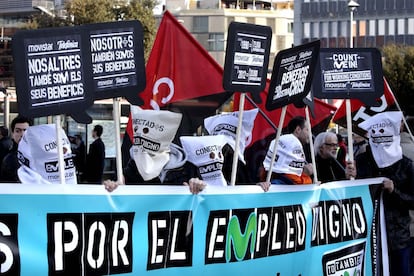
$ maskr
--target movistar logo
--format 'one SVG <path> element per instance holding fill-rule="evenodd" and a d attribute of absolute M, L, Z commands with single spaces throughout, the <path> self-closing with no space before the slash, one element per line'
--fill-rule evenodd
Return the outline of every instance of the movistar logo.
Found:
<path fill-rule="evenodd" d="M 255 246 L 256 241 L 257 223 L 257 218 L 255 213 L 251 213 L 248 220 L 244 233 L 242 233 L 239 221 L 237 216 L 233 216 L 229 221 L 226 242 L 226 261 L 229 262 L 231 258 L 232 248 L 236 258 L 239 262 L 245 258 L 250 240 L 250 254 L 253 254 Z"/>

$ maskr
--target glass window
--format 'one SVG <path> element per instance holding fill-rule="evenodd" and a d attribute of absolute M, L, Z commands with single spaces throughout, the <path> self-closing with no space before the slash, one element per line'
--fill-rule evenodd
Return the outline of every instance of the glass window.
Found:
<path fill-rule="evenodd" d="M 209 34 L 208 45 L 208 51 L 224 51 L 225 47 L 224 46 L 225 42 L 223 33 L 211 33 Z"/>
<path fill-rule="evenodd" d="M 397 33 L 398 35 L 402 35 L 405 34 L 405 19 L 398 19 L 397 26 Z"/>
<path fill-rule="evenodd" d="M 384 19 L 380 19 L 379 21 L 378 19 L 378 35 L 382 35 L 381 36 L 385 35 L 385 21 Z"/>
<path fill-rule="evenodd" d="M 388 34 L 391 35 L 395 35 L 395 19 L 389 19 L 388 22 Z"/>
<path fill-rule="evenodd" d="M 310 38 L 310 24 L 311 23 L 307 22 L 303 24 L 303 37 L 306 38 Z"/>
<path fill-rule="evenodd" d="M 408 30 L 407 34 L 412 35 L 414 34 L 414 18 L 409 18 L 408 21 Z"/>
<path fill-rule="evenodd" d="M 292 22 L 288 22 L 288 33 L 293 33 L 294 23 Z"/>
<path fill-rule="evenodd" d="M 317 37 L 321 36 L 319 34 L 319 22 L 315 22 L 311 23 L 312 25 L 312 37 Z"/>
<path fill-rule="evenodd" d="M 369 20 L 369 36 L 376 36 L 376 24 L 375 20 Z"/>
<path fill-rule="evenodd" d="M 330 35 L 328 36 L 333 37 L 337 37 L 338 35 L 338 23 L 337 21 L 333 21 L 331 22 L 330 23 Z"/>
<path fill-rule="evenodd" d="M 321 37 L 323 37 L 327 38 L 329 35 L 328 22 L 322 22 L 321 25 Z"/>
<path fill-rule="evenodd" d="M 204 33 L 208 32 L 208 17 L 206 16 L 195 16 L 193 19 L 193 32 L 196 33 L 200 33 L 204 32 Z"/>

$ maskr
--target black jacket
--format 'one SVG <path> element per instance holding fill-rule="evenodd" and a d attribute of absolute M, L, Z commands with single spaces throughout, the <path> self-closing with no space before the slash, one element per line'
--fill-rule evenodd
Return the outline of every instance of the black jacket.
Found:
<path fill-rule="evenodd" d="M 414 208 L 414 166 L 412 161 L 403 155 L 403 158 L 387 168 L 378 168 L 372 154 L 370 147 L 368 146 L 365 153 L 358 155 L 356 159 L 357 174 L 357 178 L 382 177 L 386 177 L 392 180 L 394 184 L 394 190 L 392 193 L 384 192 L 384 208 L 389 246 L 391 250 L 406 248 L 408 246 L 410 239 L 410 234 L 409 227 L 410 223 L 409 210 Z"/>
<path fill-rule="evenodd" d="M 316 162 L 317 174 L 318 180 L 322 182 L 323 183 L 333 181 L 341 180 L 345 180 L 346 178 L 345 171 L 343 167 L 341 166 L 337 160 L 333 158 L 325 159 L 322 158 L 318 155 L 316 155 L 315 162 Z"/>
<path fill-rule="evenodd" d="M 18 177 L 17 171 L 20 166 L 17 155 L 18 144 L 13 141 L 13 143 L 12 147 L 10 151 L 4 158 L 1 164 L 1 171 L 0 175 L 1 179 L 1 182 L 9 182 L 13 183 L 20 182 L 19 178 Z"/>
<path fill-rule="evenodd" d="M 87 182 L 92 183 L 101 183 L 104 169 L 105 153 L 105 146 L 100 137 L 94 141 L 94 142 L 90 144 L 89 151 L 87 155 L 86 160 L 85 177 Z"/>

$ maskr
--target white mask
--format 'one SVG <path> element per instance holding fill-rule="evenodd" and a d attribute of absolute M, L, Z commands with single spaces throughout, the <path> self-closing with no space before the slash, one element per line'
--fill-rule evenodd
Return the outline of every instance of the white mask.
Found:
<path fill-rule="evenodd" d="M 384 168 L 389 166 L 402 159 L 402 149 L 400 145 L 400 131 L 401 121 L 403 117 L 402 112 L 396 111 L 390 111 L 377 114 L 366 120 L 358 125 L 361 128 L 367 131 L 369 142 L 375 162 L 379 168 Z"/>

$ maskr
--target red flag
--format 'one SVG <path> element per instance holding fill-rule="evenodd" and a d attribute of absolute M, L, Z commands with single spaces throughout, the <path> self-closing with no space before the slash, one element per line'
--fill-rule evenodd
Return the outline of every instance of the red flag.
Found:
<path fill-rule="evenodd" d="M 275 127 L 278 127 L 281 113 L 281 109 L 277 109 L 272 111 L 266 111 L 265 104 L 270 81 L 268 80 L 266 84 L 265 91 L 261 92 L 260 95 L 263 103 L 257 105 L 266 116 L 270 119 L 273 124 L 273 127 L 262 114 L 258 114 L 255 120 L 250 146 L 256 142 L 276 133 Z M 318 99 L 314 98 L 314 109 L 315 117 L 310 116 L 311 125 L 314 132 L 319 132 L 326 129 L 336 109 L 335 107 L 324 102 Z M 306 116 L 305 112 L 305 108 L 298 108 L 293 105 L 295 104 L 289 104 L 287 109 L 283 127 L 286 127 L 290 120 L 292 118 L 296 116 Z M 235 95 L 234 104 L 234 109 L 238 111 L 239 105 L 239 93 Z M 248 101 L 246 101 L 244 110 L 253 109 L 255 106 Z M 321 130 L 316 129 L 317 125 Z"/>
<path fill-rule="evenodd" d="M 359 128 L 358 124 L 370 117 L 378 113 L 386 111 L 396 110 L 395 99 L 392 91 L 388 83 L 384 77 L 384 94 L 377 101 L 379 105 L 375 107 L 371 106 L 367 106 L 358 99 L 351 99 L 351 110 L 352 126 L 353 132 L 360 135 L 364 135 L 365 131 Z M 347 127 L 346 116 L 346 107 L 344 101 L 333 116 L 333 122 L 337 124 L 346 128 Z"/>
<path fill-rule="evenodd" d="M 163 16 L 156 37 L 148 62 L 146 69 L 147 79 L 146 77 L 147 85 L 144 91 L 139 95 L 144 99 L 144 104 L 143 108 L 151 108 L 151 105 L 155 103 L 160 107 L 167 104 L 187 99 L 191 99 L 213 94 L 220 93 L 224 91 L 222 84 L 223 69 L 184 27 L 170 12 L 166 11 Z M 151 99 L 155 101 L 150 103 Z"/>
<path fill-rule="evenodd" d="M 140 95 L 144 102 L 143 109 L 157 109 L 172 103 L 219 93 L 223 93 L 224 89 L 222 83 L 223 69 L 185 28 L 170 12 L 165 11 L 157 32 L 153 47 L 150 54 L 146 68 L 146 88 Z M 127 134 L 132 138 L 132 125 L 130 119 L 126 129 Z"/>

